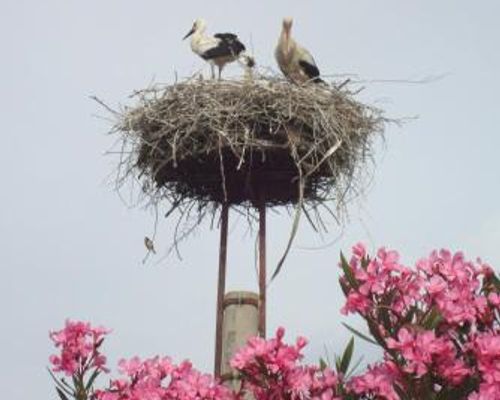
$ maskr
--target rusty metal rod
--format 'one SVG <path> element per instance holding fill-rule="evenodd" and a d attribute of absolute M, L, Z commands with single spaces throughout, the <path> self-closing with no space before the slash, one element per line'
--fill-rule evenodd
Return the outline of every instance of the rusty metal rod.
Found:
<path fill-rule="evenodd" d="M 221 374 L 222 350 L 222 336 L 224 305 L 225 288 L 226 278 L 227 252 L 228 224 L 228 212 L 229 208 L 227 204 L 223 204 L 221 215 L 220 238 L 219 263 L 218 280 L 216 314 L 215 352 L 214 371 L 214 376 L 218 378 Z"/>
<path fill-rule="evenodd" d="M 265 202 L 261 201 L 259 205 L 259 323 L 258 330 L 261 337 L 265 338 L 266 334 L 266 213 Z"/>

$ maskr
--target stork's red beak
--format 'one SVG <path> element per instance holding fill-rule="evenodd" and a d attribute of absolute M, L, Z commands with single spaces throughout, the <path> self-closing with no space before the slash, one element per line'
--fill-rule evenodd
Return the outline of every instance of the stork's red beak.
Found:
<path fill-rule="evenodd" d="M 195 30 L 193 27 L 183 38 L 183 40 L 187 39 L 190 36 L 195 32 Z"/>

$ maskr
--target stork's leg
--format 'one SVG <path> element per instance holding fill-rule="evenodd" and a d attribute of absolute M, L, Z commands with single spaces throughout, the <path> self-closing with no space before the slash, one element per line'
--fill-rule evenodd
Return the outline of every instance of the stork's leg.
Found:
<path fill-rule="evenodd" d="M 224 66 L 220 65 L 218 67 L 218 79 L 221 80 L 221 76 L 223 67 Z"/>
<path fill-rule="evenodd" d="M 211 78 L 214 79 L 215 79 L 215 66 L 212 64 L 210 64 L 211 70 Z"/>

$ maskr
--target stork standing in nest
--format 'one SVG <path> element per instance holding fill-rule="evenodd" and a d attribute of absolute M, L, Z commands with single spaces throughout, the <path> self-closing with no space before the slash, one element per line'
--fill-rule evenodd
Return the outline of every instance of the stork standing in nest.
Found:
<path fill-rule="evenodd" d="M 218 76 L 221 80 L 222 71 L 226 64 L 236 61 L 239 61 L 246 69 L 248 74 L 255 65 L 254 58 L 245 53 L 246 49 L 244 45 L 239 39 L 236 34 L 230 33 L 218 33 L 212 36 L 205 35 L 206 23 L 203 19 L 197 19 L 193 24 L 192 28 L 183 39 L 184 40 L 191 36 L 191 50 L 209 63 L 211 67 L 212 79 L 215 79 L 215 66 L 218 66 Z"/>
<path fill-rule="evenodd" d="M 320 77 L 320 72 L 313 57 L 308 50 L 297 43 L 291 36 L 291 30 L 293 22 L 293 18 L 284 18 L 282 29 L 279 39 L 278 44 L 275 50 L 275 58 L 281 70 L 286 77 L 295 83 L 300 84 L 308 82 L 321 83 L 325 83 Z"/>

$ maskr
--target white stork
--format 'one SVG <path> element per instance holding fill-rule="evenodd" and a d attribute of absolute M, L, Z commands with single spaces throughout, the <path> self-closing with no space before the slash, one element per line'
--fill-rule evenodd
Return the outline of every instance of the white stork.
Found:
<path fill-rule="evenodd" d="M 324 83 L 320 76 L 320 72 L 312 56 L 309 51 L 297 43 L 291 36 L 291 30 L 293 22 L 293 18 L 284 18 L 282 29 L 279 39 L 278 44 L 275 50 L 275 58 L 281 70 L 286 77 L 292 81 L 299 84 L 307 82 Z"/>
<path fill-rule="evenodd" d="M 214 66 L 218 66 L 218 75 L 220 80 L 223 68 L 227 64 L 238 60 L 246 67 L 250 69 L 255 66 L 255 62 L 253 58 L 245 53 L 245 46 L 241 43 L 236 34 L 230 33 L 218 33 L 212 36 L 205 35 L 206 23 L 203 19 L 197 19 L 193 24 L 192 29 L 184 36 L 183 40 L 191 36 L 191 47 L 192 51 L 208 62 L 211 66 L 212 78 L 215 78 Z"/>

